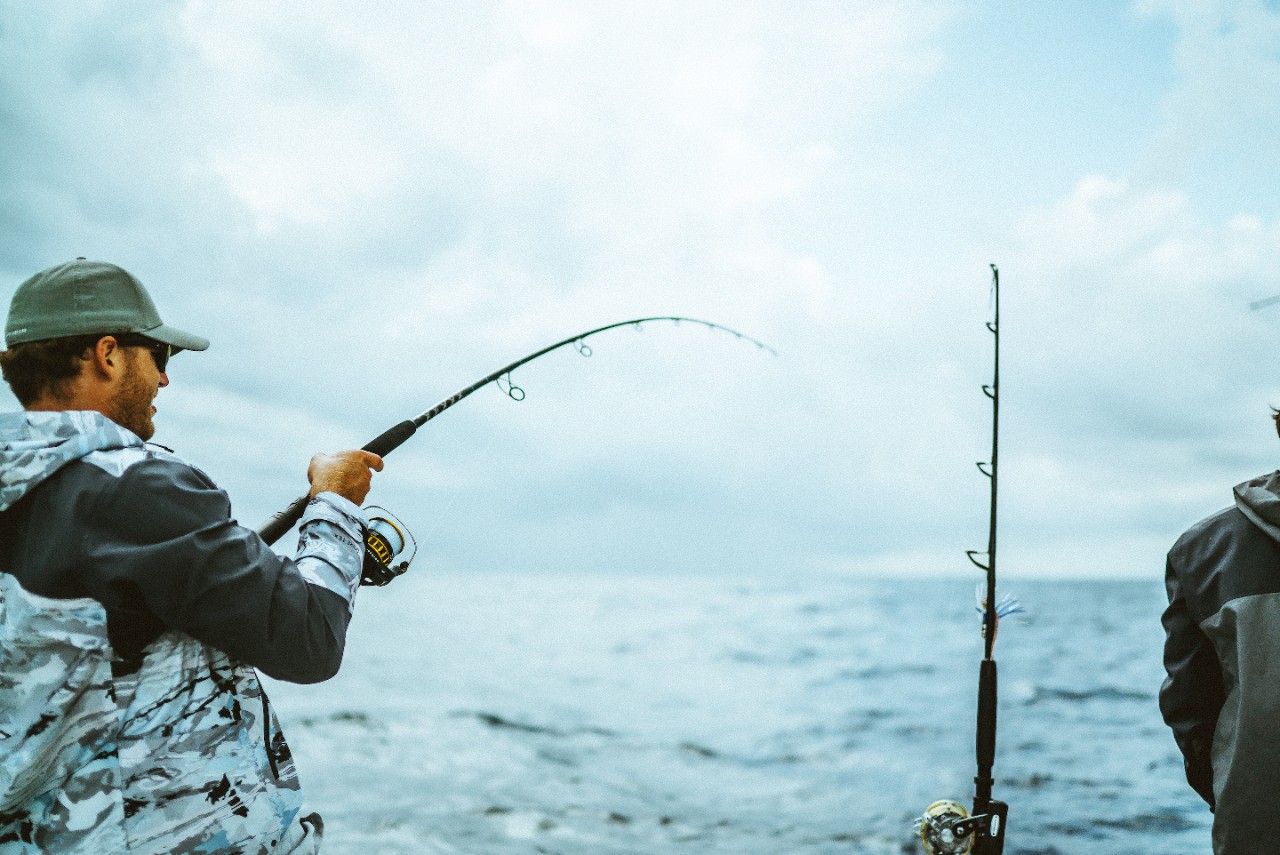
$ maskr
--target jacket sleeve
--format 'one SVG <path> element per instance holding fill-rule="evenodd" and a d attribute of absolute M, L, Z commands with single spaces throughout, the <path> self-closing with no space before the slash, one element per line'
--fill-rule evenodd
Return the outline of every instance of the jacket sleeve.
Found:
<path fill-rule="evenodd" d="M 295 561 L 277 555 L 253 532 L 231 519 L 229 498 L 201 472 L 175 459 L 152 458 L 129 467 L 92 506 L 82 548 L 94 576 L 82 580 L 90 595 L 103 602 L 140 601 L 160 622 L 219 649 L 277 679 L 301 683 L 323 682 L 339 669 L 363 558 L 363 521 L 355 504 L 328 492 L 313 499 L 301 523 L 299 550 Z"/>
<path fill-rule="evenodd" d="M 1162 617 L 1166 638 L 1164 649 L 1164 664 L 1167 675 L 1158 696 L 1163 719 L 1171 729 L 1184 759 L 1184 766 L 1188 783 L 1212 808 L 1215 804 L 1211 755 L 1215 726 L 1225 699 L 1222 673 L 1211 641 L 1200 628 L 1189 608 L 1172 553 L 1166 567 L 1166 587 L 1169 604 Z"/>

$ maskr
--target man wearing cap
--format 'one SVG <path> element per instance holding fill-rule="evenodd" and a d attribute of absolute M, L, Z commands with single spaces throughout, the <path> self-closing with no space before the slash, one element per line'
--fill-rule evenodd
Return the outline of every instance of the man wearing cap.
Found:
<path fill-rule="evenodd" d="M 205 474 L 147 441 L 154 433 L 155 396 L 168 383 L 167 360 L 181 350 L 203 351 L 208 341 L 164 324 L 143 285 L 118 266 L 80 259 L 40 272 L 20 285 L 11 302 L 0 368 L 24 410 L 0 415 L 0 853 L 315 852 L 323 829 L 317 814 L 301 815 L 302 797 L 292 757 L 254 669 L 293 683 L 321 682 L 338 671 L 363 559 L 362 503 L 381 459 L 361 450 L 314 456 L 309 467 L 311 493 L 295 559 L 282 558 L 230 517 L 230 500 Z"/>

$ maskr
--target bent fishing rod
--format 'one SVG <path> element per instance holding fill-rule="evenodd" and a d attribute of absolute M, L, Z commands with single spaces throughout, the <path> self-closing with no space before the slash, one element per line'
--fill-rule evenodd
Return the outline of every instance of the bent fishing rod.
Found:
<path fill-rule="evenodd" d="M 524 399 L 524 390 L 512 382 L 511 375 L 514 370 L 560 348 L 571 345 L 584 357 L 589 357 L 592 352 L 585 339 L 609 330 L 630 326 L 638 331 L 644 323 L 663 321 L 692 324 L 728 333 L 776 356 L 777 352 L 767 344 L 733 329 L 713 322 L 680 316 L 655 316 L 622 321 L 602 326 L 571 336 L 512 362 L 460 390 L 419 415 L 396 424 L 363 446 L 363 450 L 384 456 L 404 443 L 423 425 L 488 384 L 493 383 L 516 402 Z M 372 578 L 365 578 L 366 584 L 384 584 L 407 567 L 407 561 L 393 568 L 389 561 L 402 551 L 411 538 L 402 524 L 383 509 L 377 508 L 384 516 L 370 515 L 369 551 L 384 568 L 389 568 L 392 576 L 373 568 Z M 267 544 L 272 544 L 290 530 L 302 516 L 311 497 L 302 496 L 274 515 L 257 532 Z"/>
<path fill-rule="evenodd" d="M 986 324 L 994 339 L 994 366 L 992 384 L 981 387 L 992 403 L 992 444 L 990 461 L 977 463 L 977 467 L 990 481 L 989 535 L 986 553 L 975 550 L 966 551 L 969 560 L 986 574 L 985 595 L 979 595 L 984 652 L 980 665 L 976 733 L 977 770 L 972 814 L 958 801 L 947 799 L 934 802 L 916 822 L 925 851 L 931 855 L 1003 855 L 1008 804 L 992 798 L 997 718 L 997 668 L 993 653 L 999 618 L 1023 610 L 1011 596 L 998 601 L 996 591 L 997 494 L 999 418 L 999 272 L 995 264 L 991 264 L 994 311 L 992 320 Z"/>

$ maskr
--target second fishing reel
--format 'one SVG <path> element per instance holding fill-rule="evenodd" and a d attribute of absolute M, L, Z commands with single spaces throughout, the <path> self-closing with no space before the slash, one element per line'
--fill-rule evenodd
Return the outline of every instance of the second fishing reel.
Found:
<path fill-rule="evenodd" d="M 403 522 L 385 508 L 378 506 L 369 506 L 364 509 L 367 520 L 364 557 L 360 583 L 367 586 L 384 586 L 406 572 L 417 551 L 416 541 Z M 407 548 L 410 550 L 408 556 L 397 562 Z"/>
<path fill-rule="evenodd" d="M 991 800 L 987 812 L 971 815 L 963 805 L 953 800 L 939 800 L 930 805 L 915 822 L 924 850 L 930 855 L 1002 855 L 1004 839 L 1004 823 L 1008 809 L 1005 803 Z"/>
<path fill-rule="evenodd" d="M 928 855 L 966 855 L 971 852 L 974 843 L 972 829 L 968 828 L 969 813 L 963 805 L 953 800 L 939 800 L 930 805 L 916 822 L 923 847 Z"/>

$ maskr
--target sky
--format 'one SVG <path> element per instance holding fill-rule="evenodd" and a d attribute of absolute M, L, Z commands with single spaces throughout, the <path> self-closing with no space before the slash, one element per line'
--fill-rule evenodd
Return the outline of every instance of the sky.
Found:
<path fill-rule="evenodd" d="M 166 322 L 210 338 L 208 352 L 176 356 L 158 401 L 157 437 L 229 491 L 237 518 L 253 527 L 304 491 L 309 455 L 358 445 L 518 357 L 583 330 L 639 316 L 678 314 L 725 324 L 774 346 L 777 358 L 723 333 L 660 322 L 595 336 L 589 360 L 566 347 L 515 372 L 523 403 L 487 387 L 430 423 L 388 459 L 369 499 L 402 517 L 421 544 L 415 570 L 777 575 L 813 573 L 980 577 L 963 552 L 986 547 L 988 484 L 973 463 L 990 458 L 991 267 L 1001 274 L 1000 573 L 1009 577 L 1161 578 L 1164 552 L 1184 528 L 1231 502 L 1231 485 L 1277 467 L 1280 450 L 1269 407 L 1280 404 L 1280 305 L 1251 312 L 1249 303 L 1280 292 L 1280 1 L 1236 0 L 1045 3 L 884 1 L 594 3 L 546 0 L 422 4 L 409 0 L 0 2 L 0 299 L 37 270 L 80 256 L 120 263 L 147 284 Z"/>

